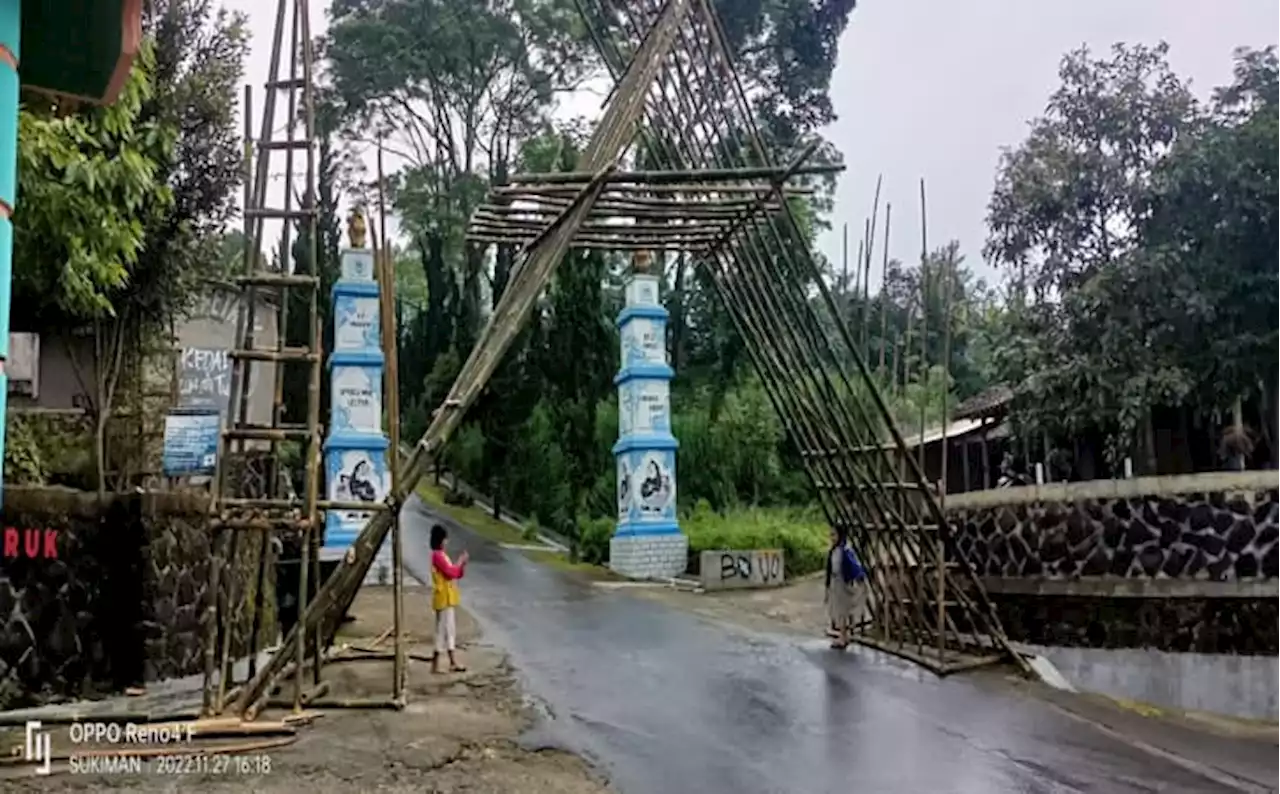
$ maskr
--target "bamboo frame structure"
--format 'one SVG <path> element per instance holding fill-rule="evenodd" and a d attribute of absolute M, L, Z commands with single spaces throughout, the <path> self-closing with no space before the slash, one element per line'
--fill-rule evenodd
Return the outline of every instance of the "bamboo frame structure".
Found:
<path fill-rule="evenodd" d="M 309 592 L 319 580 L 320 514 L 327 509 L 370 509 L 366 503 L 350 504 L 320 499 L 322 344 L 320 293 L 313 40 L 307 0 L 278 0 L 260 135 L 253 139 L 251 89 L 245 88 L 244 272 L 236 281 L 242 288 L 232 360 L 231 407 L 220 436 L 211 503 L 212 554 L 208 605 L 205 610 L 206 645 L 202 713 L 207 716 L 221 714 L 231 700 L 238 702 L 245 688 L 232 681 L 234 629 L 250 611 L 250 680 L 257 679 L 256 658 L 267 570 L 275 564 L 271 534 L 280 530 L 298 542 L 298 617 L 307 610 Z M 322 650 L 330 640 L 312 627 L 305 627 L 304 639 L 291 646 L 289 670 L 293 673 L 292 709 L 298 714 L 321 686 Z M 289 257 L 294 223 L 309 247 L 305 254 L 309 272 L 263 269 L 259 254 L 267 220 L 282 221 L 280 251 Z M 228 454 L 244 453 L 250 442 L 266 450 L 271 472 L 264 486 L 250 489 L 228 477 Z M 271 424 L 253 424 L 249 417 L 249 382 L 257 364 L 273 365 Z M 284 367 L 305 366 L 308 374 L 306 422 L 284 423 Z M 304 473 L 302 498 L 281 492 L 280 444 L 291 441 L 301 442 Z M 251 602 L 235 589 L 236 577 L 223 577 L 224 568 L 237 557 L 246 542 L 258 592 Z M 307 337 L 302 346 L 288 345 L 290 292 L 304 290 Z M 256 341 L 260 292 L 274 295 L 275 345 L 263 349 Z M 283 207 L 266 206 L 272 152 L 284 152 Z M 273 140 L 278 94 L 286 94 L 285 139 Z M 391 708 L 401 701 L 403 654 L 397 653 L 396 689 L 384 704 Z M 290 29 L 288 77 L 281 77 L 286 25 Z M 399 608 L 394 616 L 397 649 L 402 641 Z M 305 689 L 306 669 L 312 670 L 312 689 Z M 388 369 L 394 379 L 395 353 L 388 357 Z M 301 155 L 306 165 L 299 174 L 295 155 Z M 392 424 L 398 423 L 398 407 L 393 400 Z M 270 661 L 283 664 L 283 652 Z M 242 542 L 241 533 L 254 533 Z"/>
<path fill-rule="evenodd" d="M 1014 655 L 977 577 L 955 550 L 939 502 L 906 444 L 854 340 L 821 276 L 788 198 L 806 190 L 786 185 L 792 177 L 832 172 L 831 166 L 805 164 L 816 146 L 808 146 L 785 167 L 777 166 L 755 124 L 751 102 L 740 84 L 711 0 L 576 0 L 581 14 L 616 83 L 575 173 L 521 175 L 497 187 L 471 220 L 470 241 L 522 246 L 517 264 L 483 332 L 425 433 L 404 462 L 383 510 L 372 517 L 355 542 L 353 552 L 320 589 L 279 651 L 239 692 L 235 707 L 248 719 L 262 710 L 304 635 L 316 631 L 327 644 L 406 499 L 485 387 L 566 253 L 575 246 L 688 251 L 708 273 L 804 463 L 831 526 L 848 535 L 870 566 L 869 588 L 879 616 L 859 639 L 913 658 L 939 674 Z M 663 170 L 627 171 L 622 167 L 636 138 Z M 859 260 L 865 296 L 871 258 L 869 251 Z M 893 471 L 898 460 L 906 467 L 903 477 Z M 954 606 L 946 606 L 945 593 L 954 593 Z M 935 578 L 921 575 L 926 568 L 940 572 Z"/>

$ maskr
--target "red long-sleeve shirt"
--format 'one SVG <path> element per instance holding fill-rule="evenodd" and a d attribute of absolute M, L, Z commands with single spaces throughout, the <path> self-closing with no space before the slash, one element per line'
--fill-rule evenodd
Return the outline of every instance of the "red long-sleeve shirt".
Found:
<path fill-rule="evenodd" d="M 451 562 L 446 554 L 443 550 L 435 550 L 432 554 L 432 567 L 444 578 L 451 581 L 461 579 L 465 573 L 465 562 L 459 564 L 455 564 Z"/>

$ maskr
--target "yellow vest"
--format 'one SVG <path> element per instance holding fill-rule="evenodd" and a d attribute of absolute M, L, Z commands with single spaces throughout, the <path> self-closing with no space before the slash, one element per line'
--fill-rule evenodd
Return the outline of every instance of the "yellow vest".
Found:
<path fill-rule="evenodd" d="M 450 607 L 454 607 L 460 605 L 460 594 L 457 581 L 448 579 L 433 565 L 432 570 L 432 584 L 433 588 L 432 607 L 437 611 Z"/>

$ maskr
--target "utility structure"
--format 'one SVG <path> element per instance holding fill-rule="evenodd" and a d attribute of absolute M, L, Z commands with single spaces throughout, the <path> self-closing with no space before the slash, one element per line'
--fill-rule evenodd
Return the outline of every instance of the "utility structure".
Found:
<path fill-rule="evenodd" d="M 255 717 L 307 633 L 326 639 L 351 603 L 399 508 L 487 384 L 567 251 L 574 246 L 686 250 L 709 272 L 796 447 L 832 526 L 848 533 L 869 566 L 876 617 L 860 638 L 944 673 L 1013 653 L 973 570 L 949 547 L 950 533 L 935 494 L 912 457 L 865 363 L 842 324 L 786 197 L 788 179 L 806 172 L 811 145 L 784 167 L 778 166 L 756 129 L 750 102 L 736 75 L 725 37 L 709 0 L 582 0 L 578 7 L 617 83 L 581 159 L 582 172 L 517 176 L 472 220 L 472 241 L 523 244 L 513 276 L 447 396 L 406 462 L 386 502 L 388 511 L 374 515 L 357 539 L 352 553 L 318 591 L 278 654 L 240 690 L 237 705 L 244 717 Z M 625 172 L 625 158 L 636 143 L 666 170 Z M 521 191 L 531 194 L 540 212 L 503 208 Z M 894 468 L 898 460 L 908 463 L 901 477 Z M 666 211 L 660 214 L 639 211 L 642 206 Z"/>
<path fill-rule="evenodd" d="M 322 346 L 318 230 L 314 55 L 307 0 L 278 0 L 260 133 L 253 138 L 251 89 L 245 89 L 244 270 L 234 281 L 242 289 L 232 361 L 231 405 L 220 435 L 211 502 L 211 574 L 207 606 L 203 713 L 220 714 L 238 690 L 232 677 L 233 646 L 249 652 L 252 678 L 267 575 L 272 568 L 297 573 L 289 578 L 295 617 L 304 613 L 321 577 L 318 551 L 323 510 L 387 510 L 386 505 L 325 500 L 320 497 Z M 294 677 L 292 704 L 295 710 L 323 695 L 320 673 L 324 642 L 312 626 L 304 641 L 294 645 L 289 660 Z M 307 393 L 305 421 L 284 422 L 285 367 L 300 368 L 306 375 Z M 270 268 L 260 255 L 267 221 L 280 222 L 280 268 Z M 269 424 L 253 424 L 249 418 L 250 390 L 271 389 L 273 397 Z M 300 497 L 281 461 L 286 444 L 294 445 L 303 469 Z M 279 205 L 269 206 L 268 191 L 274 156 L 283 158 L 283 190 Z M 235 587 L 237 577 L 221 576 L 227 565 L 257 572 L 253 598 Z M 401 702 L 402 662 L 397 611 L 396 690 L 381 703 L 393 706 Z M 275 343 L 258 338 L 263 303 L 275 314 Z M 304 339 L 288 339 L 290 308 L 303 310 Z M 290 269 L 294 227 L 304 249 L 301 269 Z M 285 115 L 283 140 L 272 139 L 281 103 Z M 275 533 L 279 534 L 286 564 L 277 568 Z M 315 686 L 303 690 L 307 669 Z M 287 75 L 281 65 L 287 53 Z"/>

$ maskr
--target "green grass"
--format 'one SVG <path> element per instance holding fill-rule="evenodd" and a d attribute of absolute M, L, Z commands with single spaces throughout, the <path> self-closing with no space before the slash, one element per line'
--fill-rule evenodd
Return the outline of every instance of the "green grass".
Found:
<path fill-rule="evenodd" d="M 691 553 L 720 549 L 743 550 L 778 548 L 783 549 L 787 578 L 798 577 L 823 569 L 828 548 L 829 527 L 817 510 L 794 508 L 735 508 L 720 514 L 701 503 L 680 519 L 681 528 L 688 535 Z M 475 506 L 465 507 L 445 503 L 445 488 L 426 482 L 417 488 L 418 495 L 435 509 L 486 538 L 502 544 L 527 545 L 531 543 L 520 530 L 494 518 L 488 511 Z M 526 556 L 541 564 L 598 578 L 614 576 L 606 569 L 590 562 L 571 563 L 566 556 L 549 549 L 545 551 L 525 551 Z M 584 529 L 584 553 L 598 545 L 597 554 L 606 553 L 614 522 L 610 519 L 599 519 Z"/>
<path fill-rule="evenodd" d="M 592 579 L 601 581 L 616 580 L 621 578 L 605 567 L 587 562 L 571 562 L 566 554 L 551 549 L 546 550 L 523 550 L 524 555 L 534 561 L 564 571 L 584 575 Z"/>
<path fill-rule="evenodd" d="M 445 489 L 432 483 L 423 483 L 417 489 L 417 494 L 431 507 L 486 538 L 499 543 L 508 544 L 526 545 L 531 542 L 524 538 L 521 530 L 495 518 L 487 510 L 474 506 L 465 507 L 447 504 L 445 500 Z"/>
<path fill-rule="evenodd" d="M 691 553 L 720 549 L 743 550 L 778 548 L 783 550 L 787 578 L 793 578 L 824 569 L 829 542 L 829 526 L 818 511 L 793 508 L 737 508 L 720 514 L 701 503 L 689 514 L 681 518 L 681 527 L 688 536 Z"/>

